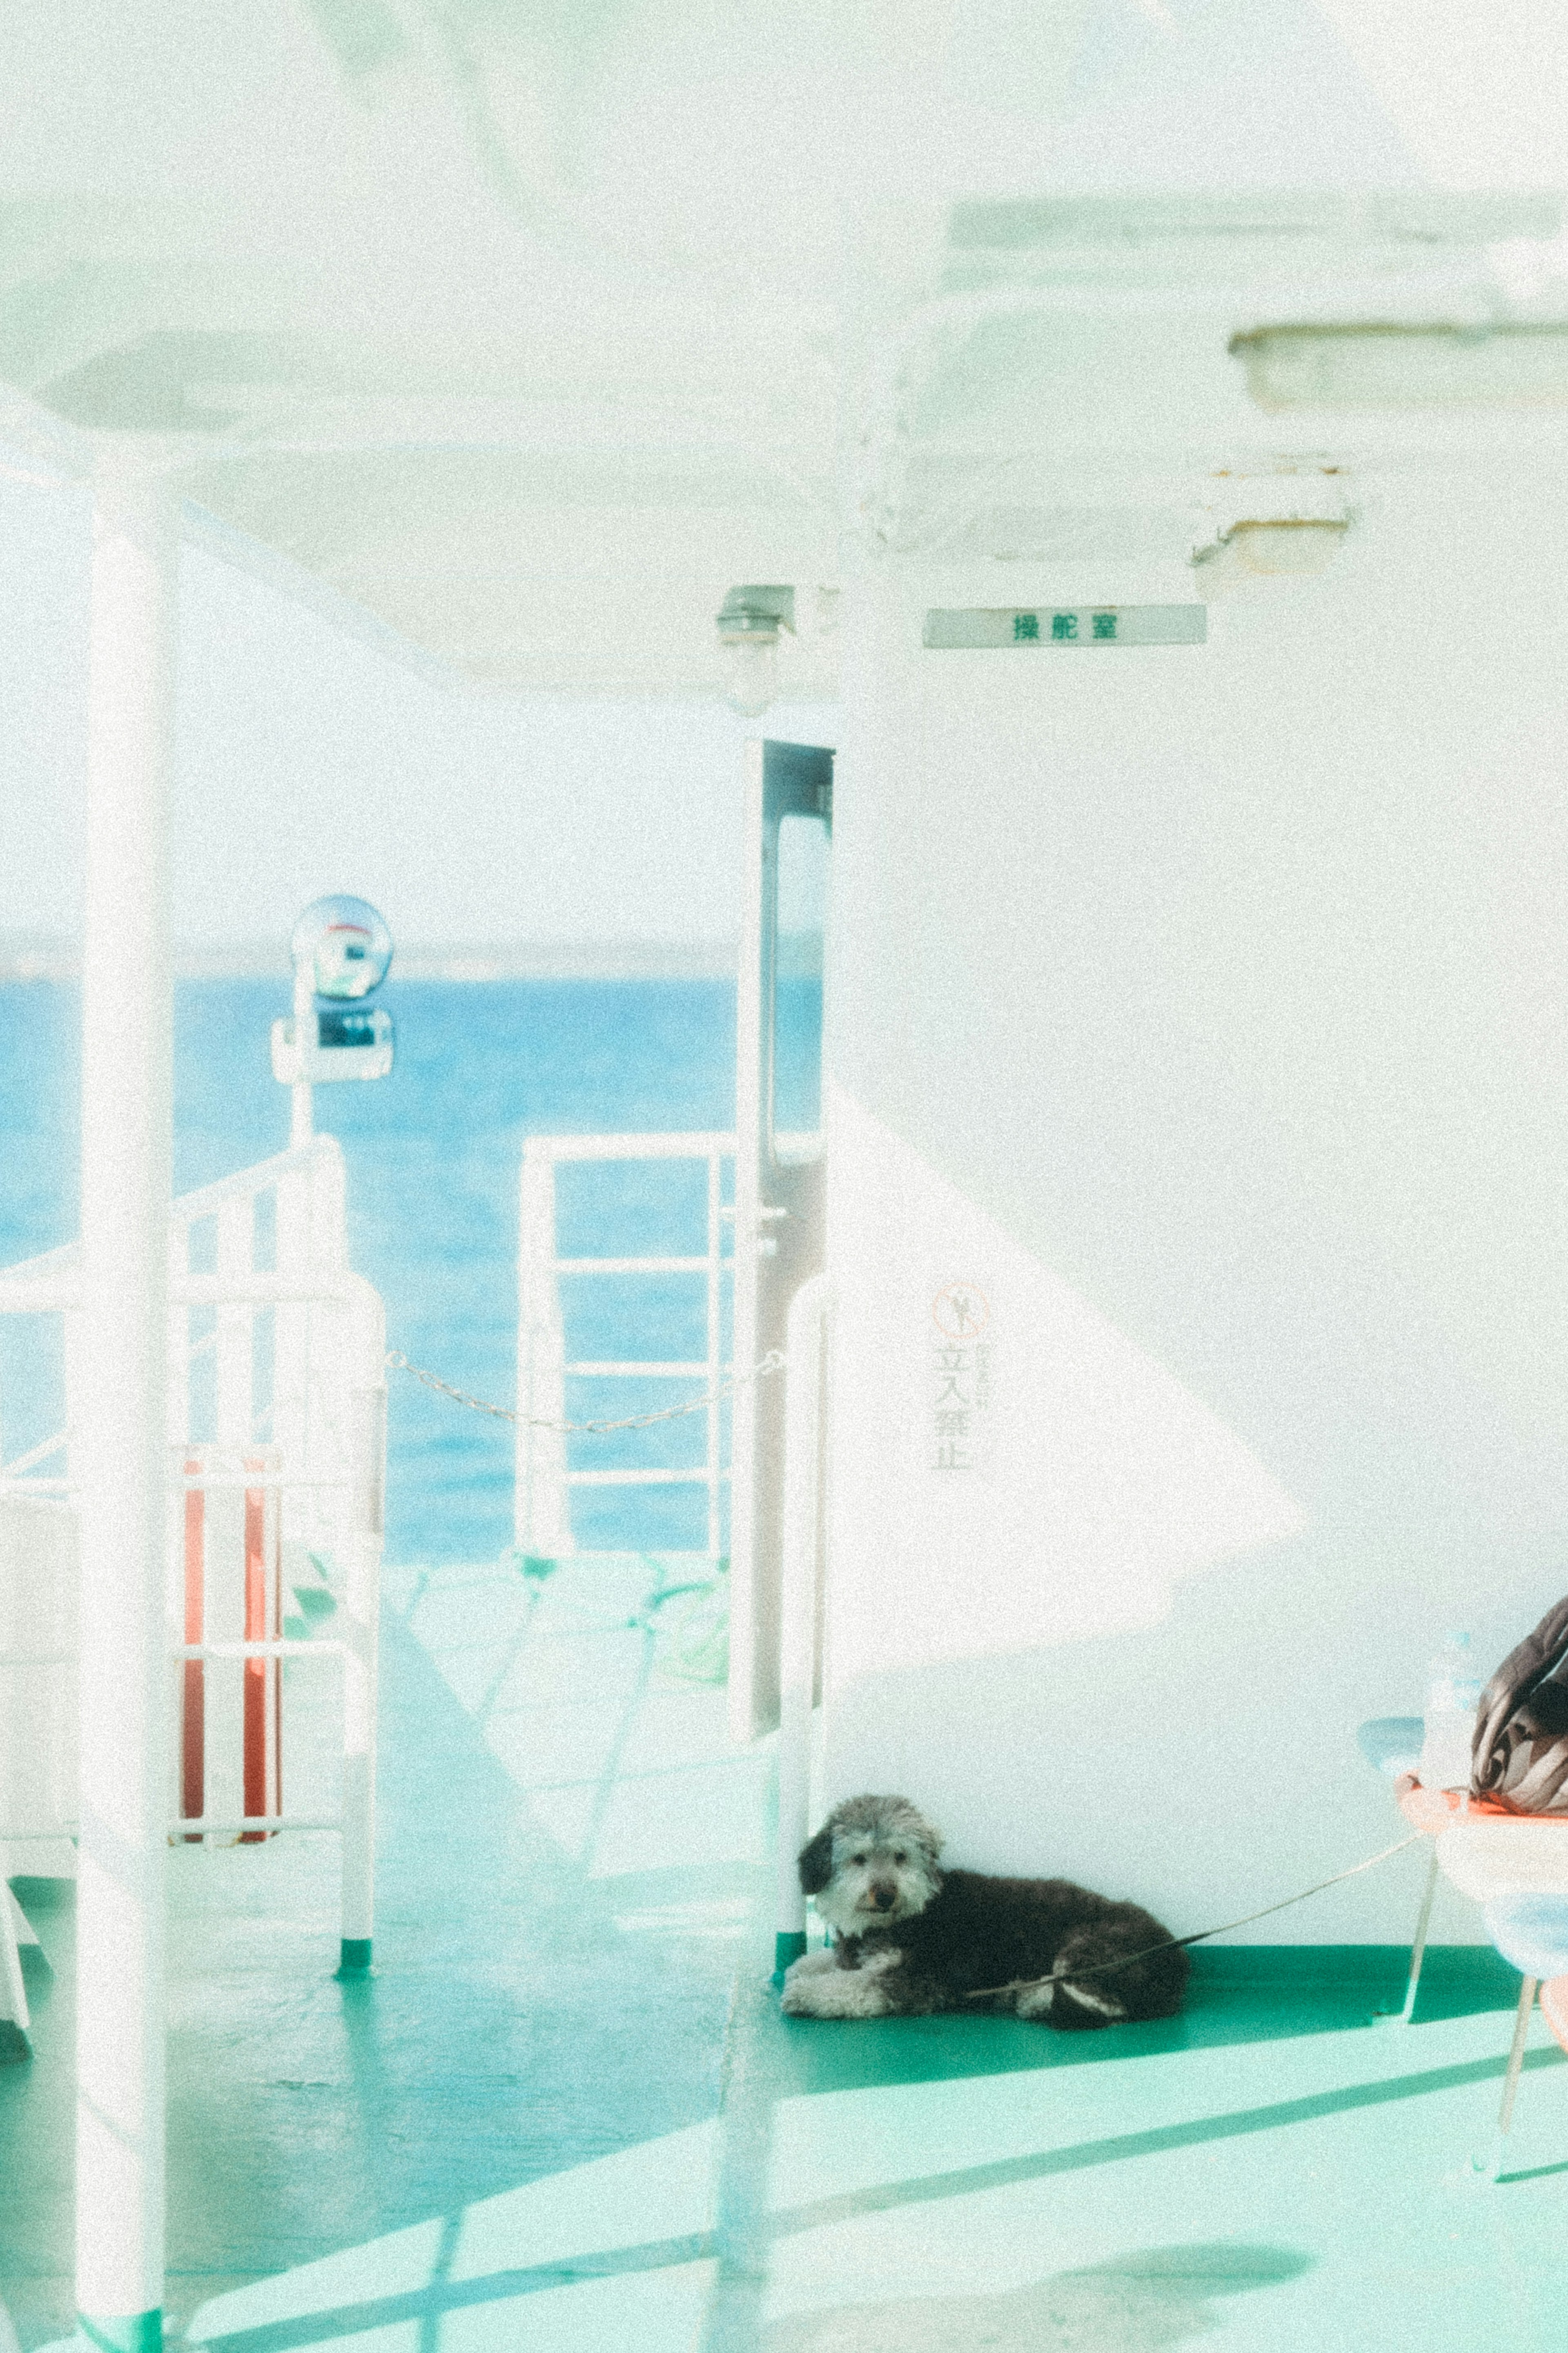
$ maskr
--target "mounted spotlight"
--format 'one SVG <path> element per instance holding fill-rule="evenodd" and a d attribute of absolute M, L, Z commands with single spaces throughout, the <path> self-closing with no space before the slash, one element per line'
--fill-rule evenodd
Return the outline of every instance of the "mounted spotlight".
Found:
<path fill-rule="evenodd" d="M 1349 528 L 1349 518 L 1305 518 L 1238 519 L 1212 543 L 1194 551 L 1191 559 L 1205 596 L 1239 592 L 1267 579 L 1306 577 L 1322 574 L 1334 560 Z"/>
<path fill-rule="evenodd" d="M 1568 403 L 1568 325 L 1557 322 L 1501 322 L 1491 324 L 1365 322 L 1343 325 L 1315 323 L 1264 327 L 1233 336 L 1227 348 L 1245 368 L 1248 393 L 1258 406 L 1271 413 L 1327 408 L 1394 408 L 1489 406 L 1542 406 Z"/>
<path fill-rule="evenodd" d="M 726 658 L 727 698 L 733 709 L 746 716 L 757 715 L 770 704 L 777 693 L 777 648 L 781 628 L 795 633 L 795 588 L 745 585 L 729 590 L 715 623 Z"/>
<path fill-rule="evenodd" d="M 298 919 L 289 943 L 294 969 L 294 1015 L 272 1024 L 271 1056 L 275 1079 L 293 1087 L 292 1143 L 306 1141 L 312 1132 L 311 1089 L 317 1083 L 382 1079 L 394 1068 L 395 1037 L 393 1019 L 385 1008 L 365 1003 L 385 979 L 394 947 L 388 926 L 374 906 L 359 898 L 340 893 L 313 902 Z"/>

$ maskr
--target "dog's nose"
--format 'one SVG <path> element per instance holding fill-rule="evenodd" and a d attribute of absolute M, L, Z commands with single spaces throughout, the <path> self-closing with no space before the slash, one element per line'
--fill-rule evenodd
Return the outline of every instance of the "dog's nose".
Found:
<path fill-rule="evenodd" d="M 897 1893 L 895 1886 L 889 1883 L 878 1883 L 873 1884 L 869 1891 L 872 1906 L 879 1911 L 887 1911 L 891 1909 L 896 1902 Z"/>

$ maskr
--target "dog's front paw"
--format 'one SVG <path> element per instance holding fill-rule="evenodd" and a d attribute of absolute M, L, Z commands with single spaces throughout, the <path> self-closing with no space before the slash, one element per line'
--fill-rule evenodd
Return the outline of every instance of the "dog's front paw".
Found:
<path fill-rule="evenodd" d="M 833 1969 L 839 1966 L 837 1955 L 830 1947 L 802 1955 L 784 1973 L 784 1983 Z"/>
<path fill-rule="evenodd" d="M 787 1971 L 780 2004 L 785 2014 L 823 2019 L 862 2019 L 889 2014 L 894 2005 L 879 1981 L 884 1972 L 901 1957 L 894 1952 L 868 1967 L 846 1970 L 830 1958 L 827 1968 L 809 1967 L 823 1957 L 807 1956 Z"/>
<path fill-rule="evenodd" d="M 808 2008 L 812 1982 L 838 1968 L 837 1958 L 830 1947 L 802 1956 L 784 1971 L 781 1994 L 781 2008 L 785 2013 L 796 2015 L 815 2014 Z"/>

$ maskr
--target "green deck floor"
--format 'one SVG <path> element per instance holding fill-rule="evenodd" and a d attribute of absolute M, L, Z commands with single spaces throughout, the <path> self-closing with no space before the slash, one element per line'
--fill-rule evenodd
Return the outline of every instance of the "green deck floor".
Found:
<path fill-rule="evenodd" d="M 352 2345 L 360 2353 L 1139 2353 L 1197 2343 L 1225 2353 L 1562 2353 L 1561 2251 L 1568 2226 L 1568 2078 L 1538 2023 L 1504 2180 L 1477 2181 L 1467 2160 L 1489 2137 L 1517 1979 L 1484 1950 L 1435 1954 L 1417 2024 L 1403 2031 L 1373 2017 L 1400 1989 L 1400 1955 L 1372 1948 L 1203 1953 L 1183 2020 L 1078 2037 L 992 2018 L 826 2025 L 782 2019 L 768 1986 L 767 1761 L 725 1745 L 721 1693 L 681 1673 L 702 1657 L 678 1600 L 645 1607 L 660 1573 L 624 1556 L 581 1559 L 531 1587 L 508 1567 L 389 1576 L 384 1643 L 378 1976 L 360 1987 L 335 1982 L 335 1848 L 326 1838 L 173 1856 L 170 2306 L 175 2337 L 226 2353 Z M 34 1974 L 36 2056 L 0 2073 L 0 2292 L 26 2353 L 69 2327 L 70 1907 L 24 1888 L 55 1975 Z"/>

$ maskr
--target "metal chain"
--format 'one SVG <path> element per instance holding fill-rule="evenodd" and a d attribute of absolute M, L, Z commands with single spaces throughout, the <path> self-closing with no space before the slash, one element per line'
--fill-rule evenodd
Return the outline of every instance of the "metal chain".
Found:
<path fill-rule="evenodd" d="M 401 1352 L 390 1352 L 384 1360 L 388 1368 L 405 1371 L 426 1387 L 471 1409 L 507 1421 L 565 1434 L 592 1434 L 641 1428 L 704 1410 L 725 1400 L 751 1382 L 783 1369 L 787 1360 L 782 1351 L 773 1350 L 750 1372 L 735 1376 L 707 1395 L 674 1407 L 626 1419 L 561 1423 L 540 1417 L 524 1415 L 468 1395 L 428 1370 L 413 1365 Z"/>

